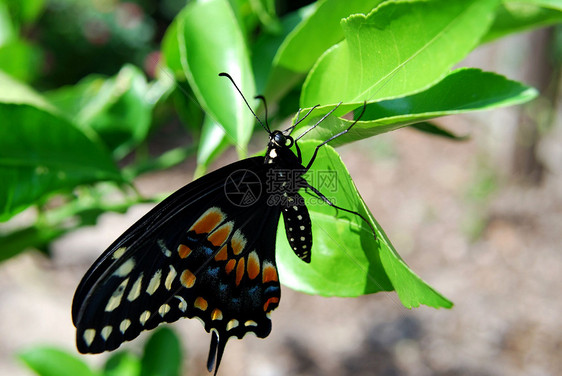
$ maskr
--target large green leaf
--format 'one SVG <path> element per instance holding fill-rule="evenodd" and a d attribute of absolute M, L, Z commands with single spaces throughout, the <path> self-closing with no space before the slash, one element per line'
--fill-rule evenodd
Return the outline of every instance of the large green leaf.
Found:
<path fill-rule="evenodd" d="M 310 264 L 305 263 L 294 255 L 287 242 L 282 219 L 278 231 L 277 256 L 280 278 L 283 284 L 300 291 L 329 296 L 355 296 L 382 291 L 396 290 L 403 304 L 407 307 L 414 307 L 423 304 L 435 307 L 450 307 L 451 303 L 413 273 L 401 259 L 379 225 L 374 219 L 362 199 L 338 154 L 330 146 L 324 146 L 320 150 L 312 169 L 307 173 L 306 179 L 318 189 L 332 202 L 341 207 L 356 211 L 366 218 L 376 230 L 377 238 L 375 239 L 368 225 L 358 216 L 332 208 L 313 195 L 302 192 L 311 216 L 313 235 L 312 260 Z M 303 152 L 305 161 L 309 160 L 317 143 L 303 141 L 300 145 Z"/>
<path fill-rule="evenodd" d="M 483 41 L 486 42 L 517 32 L 523 31 L 538 27 L 542 27 L 562 22 L 562 2 L 558 0 L 503 0 L 496 12 L 496 17 L 488 33 L 483 37 Z"/>
<path fill-rule="evenodd" d="M 37 346 L 21 352 L 18 355 L 21 360 L 39 376 L 94 376 L 97 374 L 90 369 L 86 363 L 66 352 L 55 348 L 43 346 Z"/>
<path fill-rule="evenodd" d="M 443 78 L 453 66 L 466 56 L 479 42 L 493 20 L 497 0 L 468 0 L 460 1 L 437 0 L 433 1 L 400 1 L 384 3 L 368 15 L 354 15 L 342 21 L 342 25 L 346 39 L 326 52 L 310 72 L 304 84 L 301 99 L 301 108 L 310 107 L 318 104 L 329 105 L 344 102 L 336 114 L 342 114 L 361 105 L 365 101 L 369 102 L 402 96 L 422 90 Z M 316 112 L 327 111 L 325 107 Z"/>
<path fill-rule="evenodd" d="M 223 126 L 230 139 L 234 140 L 239 153 L 244 156 L 253 128 L 253 118 L 240 95 L 226 78 L 217 76 L 222 72 L 226 72 L 231 75 L 245 96 L 250 99 L 254 97 L 255 93 L 254 81 L 247 49 L 238 22 L 227 0 L 210 0 L 203 2 L 193 2 L 187 5 L 179 16 L 177 29 L 181 63 L 185 74 L 199 102 L 206 112 Z"/>
<path fill-rule="evenodd" d="M 4 123 L 0 130 L 0 195 L 0 219 L 5 220 L 34 203 L 49 193 L 63 189 L 70 189 L 78 185 L 104 180 L 122 181 L 121 175 L 105 149 L 84 135 L 81 131 L 65 120 L 52 114 L 28 105 L 20 105 L 0 103 L 0 117 Z"/>
<path fill-rule="evenodd" d="M 154 100 L 149 95 L 149 88 L 144 75 L 137 67 L 125 65 L 116 76 L 107 79 L 99 76 L 92 76 L 85 79 L 75 86 L 67 87 L 48 93 L 48 97 L 52 102 L 74 122 L 87 131 L 93 130 L 115 155 L 117 159 L 121 158 L 135 146 L 146 139 L 151 123 L 151 116 Z"/>
<path fill-rule="evenodd" d="M 356 13 L 368 13 L 385 0 L 324 0 L 316 3 L 314 11 L 297 26 L 287 37 L 279 48 L 274 60 L 274 64 L 296 72 L 306 73 L 326 50 L 343 39 L 344 33 L 340 25 L 341 19 Z"/>
<path fill-rule="evenodd" d="M 523 103 L 535 98 L 538 94 L 536 90 L 492 72 L 484 72 L 478 69 L 470 68 L 462 68 L 453 72 L 435 86 L 419 93 L 401 98 L 380 101 L 368 104 L 365 113 L 356 126 L 348 133 L 334 140 L 330 145 L 339 145 L 369 137 L 397 129 L 410 124 L 441 116 L 464 113 L 471 111 L 484 110 Z M 331 115 L 305 137 L 323 140 L 350 126 L 352 121 Z"/>

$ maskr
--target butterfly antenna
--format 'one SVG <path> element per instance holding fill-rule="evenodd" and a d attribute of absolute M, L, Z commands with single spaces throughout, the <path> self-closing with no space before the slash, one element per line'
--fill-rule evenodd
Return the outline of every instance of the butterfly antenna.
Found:
<path fill-rule="evenodd" d="M 261 100 L 263 104 L 265 113 L 265 123 L 266 129 L 268 133 L 271 133 L 270 127 L 268 121 L 268 109 L 265 97 L 262 95 L 258 95 L 253 98 Z"/>
<path fill-rule="evenodd" d="M 268 128 L 265 127 L 265 126 L 259 118 L 255 113 L 249 104 L 241 91 L 233 79 L 229 74 L 225 72 L 221 72 L 220 74 L 219 72 L 219 76 L 228 78 L 239 93 L 242 98 L 249 109 L 260 125 L 269 133 L 271 133 Z"/>
<path fill-rule="evenodd" d="M 312 111 L 316 108 L 319 107 L 319 104 L 314 106 L 300 119 L 299 120 L 299 116 L 302 109 L 299 109 L 296 116 L 297 120 L 294 124 L 283 131 L 284 133 L 289 132 L 288 135 L 290 135 L 297 125 L 300 123 L 309 116 Z"/>
<path fill-rule="evenodd" d="M 326 114 L 318 121 L 299 136 L 294 140 L 297 141 L 316 127 L 321 123 L 339 107 L 342 103 L 343 102 L 339 102 L 335 107 Z M 310 112 L 311 111 L 304 116 L 307 117 Z"/>

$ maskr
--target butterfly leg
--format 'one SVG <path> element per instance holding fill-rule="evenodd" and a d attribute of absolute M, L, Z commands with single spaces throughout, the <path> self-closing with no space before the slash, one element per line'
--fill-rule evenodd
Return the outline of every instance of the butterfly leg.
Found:
<path fill-rule="evenodd" d="M 375 238 L 375 240 L 377 236 L 374 228 L 368 220 L 362 215 L 356 211 L 355 211 L 341 207 L 332 203 L 326 196 L 322 194 L 319 190 L 307 183 L 306 184 L 305 189 L 309 189 L 327 204 L 332 207 L 336 209 L 344 211 L 357 216 L 361 218 L 370 228 Z"/>
<path fill-rule="evenodd" d="M 317 154 L 320 148 L 329 142 L 333 140 L 350 131 L 353 126 L 361 119 L 366 109 L 366 102 L 364 102 L 364 103 L 361 114 L 359 116 L 348 128 L 332 136 L 318 145 L 316 147 L 312 157 L 309 162 L 305 169 L 306 170 L 308 171 L 317 157 Z M 331 112 L 327 114 L 329 115 Z M 323 120 L 324 118 L 320 119 Z"/>

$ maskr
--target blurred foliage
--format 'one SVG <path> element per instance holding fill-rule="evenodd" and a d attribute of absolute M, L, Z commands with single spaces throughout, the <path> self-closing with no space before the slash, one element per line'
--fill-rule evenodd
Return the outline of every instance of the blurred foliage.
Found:
<path fill-rule="evenodd" d="M 106 362 L 102 370 L 94 370 L 80 358 L 64 350 L 48 346 L 37 346 L 23 350 L 19 354 L 19 358 L 32 370 L 39 376 L 177 376 L 181 375 L 182 355 L 180 340 L 168 327 L 162 327 L 152 333 L 145 345 L 143 356 L 139 357 L 129 352 L 120 351 L 113 354 Z"/>
<path fill-rule="evenodd" d="M 252 97 L 261 92 L 269 99 L 269 121 L 274 127 L 301 106 L 304 112 L 319 103 L 297 129 L 309 126 L 342 102 L 340 106 L 305 138 L 311 141 L 323 140 L 347 128 L 365 105 L 365 115 L 352 131 L 334 141 L 333 146 L 352 142 L 411 125 L 423 132 L 456 140 L 459 136 L 428 121 L 436 117 L 525 103 L 538 95 L 534 89 L 500 75 L 471 68 L 453 68 L 481 43 L 520 31 L 562 21 L 562 7 L 559 2 L 531 0 L 396 1 L 364 0 L 304 2 L 262 0 L 154 1 L 80 0 L 0 1 L 0 180 L 0 219 L 12 222 L 0 229 L 0 261 L 33 247 L 47 252 L 51 240 L 81 226 L 92 225 L 106 211 L 122 212 L 132 205 L 157 199 L 141 197 L 131 185 L 140 174 L 171 167 L 196 154 L 198 175 L 203 174 L 211 162 L 230 145 L 243 157 L 256 123 L 240 95 L 219 72 L 229 72 L 260 117 L 265 109 Z M 452 304 L 426 284 L 406 266 L 365 205 L 336 152 L 327 147 L 320 168 L 337 172 L 343 186 L 349 186 L 338 202 L 348 203 L 346 208 L 364 213 L 378 232 L 378 242 L 366 241 L 356 229 L 366 225 L 339 216 L 325 226 L 332 226 L 340 244 L 357 244 L 360 260 L 379 283 L 376 287 L 362 273 L 342 272 L 340 286 L 320 285 L 299 272 L 283 242 L 278 245 L 280 266 L 286 277 L 282 282 L 300 290 L 327 295 L 355 295 L 382 290 L 396 290 L 407 308 L 421 304 L 446 308 Z M 334 258 L 311 265 L 316 274 L 334 280 L 332 262 L 342 255 L 330 243 L 326 232 L 314 230 L 315 247 Z M 171 147 L 155 153 L 153 141 L 164 134 L 173 128 Z M 330 206 L 310 206 L 311 216 L 319 222 Z M 25 220 L 16 215 L 27 210 Z"/>

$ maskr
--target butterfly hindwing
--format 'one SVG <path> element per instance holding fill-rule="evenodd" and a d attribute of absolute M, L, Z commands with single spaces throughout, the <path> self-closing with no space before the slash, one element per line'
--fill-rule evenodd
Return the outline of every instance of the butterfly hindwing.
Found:
<path fill-rule="evenodd" d="M 261 158 L 251 158 L 233 164 L 216 171 L 179 190 L 154 208 L 113 243 L 88 272 L 77 289 L 73 303 L 73 320 L 77 328 L 77 343 L 79 351 L 86 353 L 96 353 L 117 348 L 123 342 L 135 338 L 141 331 L 153 328 L 162 322 L 172 322 L 181 317 L 198 317 L 203 321 L 206 330 L 214 333 L 208 362 L 219 364 L 227 339 L 233 336 L 241 338 L 250 331 L 261 337 L 267 336 L 271 330 L 270 311 L 277 307 L 280 297 L 280 289 L 275 262 L 275 240 L 280 209 L 265 204 L 266 196 L 254 194 L 254 201 L 245 201 L 244 206 L 230 200 L 226 193 L 244 188 L 244 174 L 232 175 L 239 170 L 251 170 L 259 178 L 265 175 L 266 169 Z M 225 176 L 239 176 L 229 180 Z"/>

